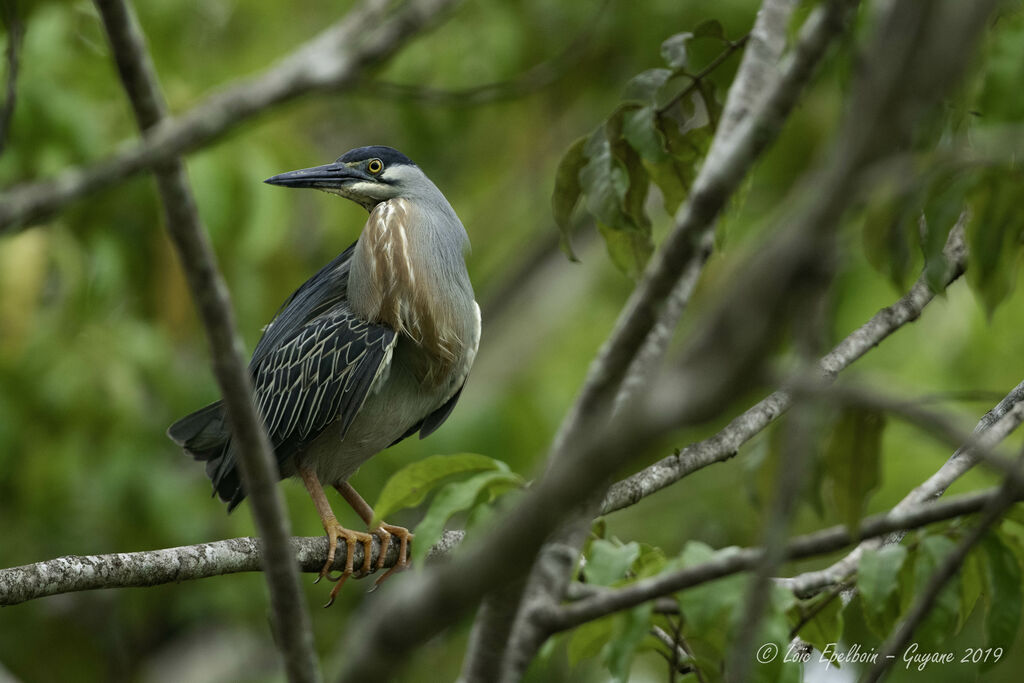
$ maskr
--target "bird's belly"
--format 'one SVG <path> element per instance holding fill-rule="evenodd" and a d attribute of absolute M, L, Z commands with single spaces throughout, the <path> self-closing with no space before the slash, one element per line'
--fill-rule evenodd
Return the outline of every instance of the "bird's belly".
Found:
<path fill-rule="evenodd" d="M 414 425 L 443 404 L 456 388 L 448 385 L 429 387 L 420 383 L 404 361 L 398 349 L 388 374 L 380 379 L 380 386 L 374 386 L 343 439 L 340 434 L 340 423 L 336 422 L 327 428 L 298 456 L 301 462 L 314 468 L 322 484 L 326 486 L 344 482 L 364 463 L 400 438 Z"/>

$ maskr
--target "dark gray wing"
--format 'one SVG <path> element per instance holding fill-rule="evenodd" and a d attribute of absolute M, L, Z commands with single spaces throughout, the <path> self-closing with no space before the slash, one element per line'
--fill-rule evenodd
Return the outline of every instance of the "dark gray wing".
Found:
<path fill-rule="evenodd" d="M 265 327 L 264 332 L 255 349 L 249 365 L 254 371 L 273 350 L 277 348 L 303 326 L 334 308 L 347 301 L 347 287 L 351 257 L 355 247 L 354 243 L 300 286 L 283 304 L 269 325 Z"/>
<path fill-rule="evenodd" d="M 335 419 L 341 420 L 341 434 L 346 433 L 365 400 L 374 381 L 390 361 L 397 335 L 388 327 L 363 320 L 350 311 L 346 305 L 339 305 L 329 312 L 309 322 L 273 349 L 267 351 L 252 368 L 257 405 L 275 449 L 279 462 L 283 462 L 301 447 L 314 439 Z"/>

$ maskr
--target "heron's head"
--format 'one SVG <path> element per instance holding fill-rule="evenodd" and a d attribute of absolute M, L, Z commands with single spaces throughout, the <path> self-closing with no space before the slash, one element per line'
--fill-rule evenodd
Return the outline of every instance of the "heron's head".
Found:
<path fill-rule="evenodd" d="M 368 146 L 351 150 L 332 163 L 320 166 L 283 173 L 269 178 L 263 182 L 279 186 L 313 188 L 342 196 L 363 206 L 369 210 L 381 202 L 400 197 L 405 198 L 436 188 L 416 164 L 398 150 L 385 146 Z"/>

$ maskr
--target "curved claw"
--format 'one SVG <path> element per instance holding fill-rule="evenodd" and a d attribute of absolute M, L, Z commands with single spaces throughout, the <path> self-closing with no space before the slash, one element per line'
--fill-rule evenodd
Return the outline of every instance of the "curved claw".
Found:
<path fill-rule="evenodd" d="M 373 535 L 344 528 L 336 519 L 328 519 L 324 524 L 329 543 L 327 560 L 316 581 L 326 578 L 335 583 L 325 607 L 331 606 L 342 585 L 355 572 L 354 563 L 355 545 L 360 542 L 364 547 L 364 560 L 360 569 L 362 575 L 368 574 L 371 568 Z M 332 572 L 339 539 L 344 539 L 346 547 L 346 558 L 344 568 L 339 576 L 333 577 Z"/>
<path fill-rule="evenodd" d="M 378 527 L 370 532 L 376 534 L 381 538 L 382 544 L 377 569 L 383 568 L 390 541 L 392 535 L 398 536 L 400 540 L 398 559 L 392 567 L 375 581 L 371 591 L 375 590 L 380 584 L 396 572 L 408 568 L 410 564 L 408 557 L 409 545 L 415 535 L 403 527 L 383 523 Z"/>

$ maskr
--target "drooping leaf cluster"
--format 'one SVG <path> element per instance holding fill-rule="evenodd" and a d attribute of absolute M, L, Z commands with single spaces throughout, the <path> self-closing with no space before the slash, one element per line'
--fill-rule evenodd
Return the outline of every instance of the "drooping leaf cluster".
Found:
<path fill-rule="evenodd" d="M 707 76 L 743 44 L 745 40 L 729 41 L 720 22 L 708 19 L 693 30 L 671 36 L 661 45 L 661 54 L 666 66 L 643 71 L 628 82 L 620 104 L 592 133 L 574 142 L 565 154 L 557 170 L 552 206 L 564 251 L 575 259 L 570 242 L 574 211 L 581 198 L 599 228 L 615 266 L 631 277 L 639 276 L 653 250 L 650 219 L 647 212 L 648 194 L 652 183 L 661 191 L 666 211 L 673 215 L 688 193 L 702 159 L 715 132 L 722 106 Z M 723 52 L 702 70 L 696 69 L 690 54 L 690 44 L 698 39 L 720 43 Z"/>
<path fill-rule="evenodd" d="M 919 259 L 923 259 L 927 281 L 934 291 L 941 292 L 947 265 L 941 254 L 949 228 L 961 219 L 965 224 L 968 241 L 968 282 L 990 315 L 1013 289 L 1024 243 L 1024 214 L 1018 208 L 1024 175 L 1019 163 L 1020 128 L 1024 123 L 1024 112 L 1017 94 L 1024 75 L 1024 15 L 1018 10 L 1001 15 L 995 29 L 986 37 L 981 61 L 970 79 L 918 133 L 907 163 L 897 163 L 867 204 L 863 215 L 865 251 L 871 264 L 902 288 Z"/>
<path fill-rule="evenodd" d="M 785 683 L 803 681 L 800 640 L 814 647 L 806 656 L 838 668 L 848 665 L 841 659 L 855 643 L 862 652 L 874 651 L 907 614 L 927 582 L 961 538 L 966 528 L 955 524 L 942 529 L 909 534 L 902 544 L 866 551 L 851 585 L 857 589 L 853 600 L 845 601 L 836 588 L 802 600 L 778 584 L 774 587 L 756 644 L 778 654 L 770 661 L 760 662 L 751 672 L 753 682 Z M 682 680 L 725 681 L 726 658 L 745 606 L 747 579 L 737 574 L 683 591 L 674 598 L 679 614 L 653 611 L 651 603 L 582 625 L 566 637 L 569 662 L 574 668 L 591 659 L 600 660 L 613 681 L 629 681 L 631 661 L 638 652 L 655 651 L 690 675 Z M 970 619 L 980 624 L 981 637 L 966 650 L 956 649 L 955 669 L 965 674 L 989 671 L 1009 656 L 1017 641 L 1024 601 L 1021 566 L 1024 561 L 1024 526 L 1009 518 L 970 553 L 962 569 L 940 594 L 929 616 L 915 633 L 914 642 L 921 652 L 945 651 Z M 668 557 L 656 547 L 595 537 L 589 545 L 578 579 L 597 586 L 623 587 L 650 576 L 707 562 L 736 551 L 730 548 L 715 550 L 701 542 L 690 541 L 678 556 Z M 650 634 L 654 626 L 673 636 L 685 655 L 681 656 Z M 1024 515 L 1018 505 L 1011 517 Z"/>

